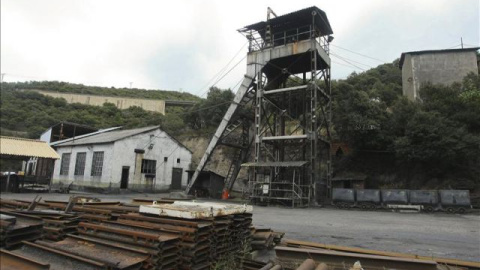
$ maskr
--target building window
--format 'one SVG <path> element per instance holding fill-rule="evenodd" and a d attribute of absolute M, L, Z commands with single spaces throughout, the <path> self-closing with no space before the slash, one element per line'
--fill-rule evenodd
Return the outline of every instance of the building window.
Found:
<path fill-rule="evenodd" d="M 168 161 L 168 157 L 164 157 L 164 162 L 167 162 Z"/>
<path fill-rule="evenodd" d="M 76 156 L 76 161 L 74 175 L 84 175 L 85 166 L 86 156 L 86 152 L 78 152 Z"/>
<path fill-rule="evenodd" d="M 102 174 L 103 164 L 104 156 L 104 152 L 102 151 L 100 152 L 94 152 L 93 154 L 92 163 L 91 176 L 101 176 Z"/>
<path fill-rule="evenodd" d="M 177 163 L 180 163 L 180 158 L 177 158 Z"/>
<path fill-rule="evenodd" d="M 150 174 L 155 174 L 156 172 L 156 160 L 152 160 L 144 159 L 142 161 L 141 173 Z"/>
<path fill-rule="evenodd" d="M 71 153 L 63 153 L 62 156 L 61 160 L 60 175 L 68 175 Z"/>

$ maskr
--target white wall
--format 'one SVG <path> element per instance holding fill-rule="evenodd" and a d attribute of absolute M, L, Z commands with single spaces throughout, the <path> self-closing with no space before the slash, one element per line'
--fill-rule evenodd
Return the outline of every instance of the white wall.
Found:
<path fill-rule="evenodd" d="M 63 153 L 71 153 L 68 176 L 59 175 L 61 163 L 61 159 L 55 162 L 54 174 L 52 182 L 56 184 L 61 181 L 65 184 L 69 184 L 74 180 L 76 185 L 103 188 L 119 188 L 123 166 L 129 166 L 129 188 L 134 188 L 146 184 L 145 175 L 141 175 L 140 182 L 135 182 L 135 149 L 143 149 L 145 152 L 143 158 L 157 161 L 156 175 L 155 180 L 155 190 L 169 190 L 172 178 L 172 168 L 182 168 L 182 186 L 187 186 L 187 175 L 186 170 L 190 169 L 193 154 L 159 129 L 127 138 L 108 144 L 102 144 L 86 146 L 64 147 L 57 147 L 57 152 L 61 157 Z M 104 151 L 104 159 L 102 177 L 91 177 L 91 170 L 92 160 L 94 151 Z M 86 160 L 84 176 L 74 176 L 76 157 L 77 152 L 86 152 Z M 164 162 L 164 157 L 168 157 L 168 161 Z M 153 143 L 152 149 L 148 148 Z M 177 164 L 177 158 L 181 160 Z"/>
<path fill-rule="evenodd" d="M 170 188 L 172 176 L 172 168 L 183 168 L 182 179 L 182 186 L 186 186 L 187 182 L 187 175 L 186 170 L 190 169 L 192 153 L 178 143 L 161 130 L 158 129 L 153 131 L 128 138 L 115 142 L 114 147 L 114 165 L 112 173 L 114 179 L 118 179 L 118 185 L 119 185 L 123 166 L 130 166 L 129 175 L 129 185 L 134 184 L 138 184 L 142 185 L 146 184 L 145 175 L 141 175 L 140 183 L 135 183 L 134 173 L 135 171 L 135 149 L 143 149 L 145 152 L 143 158 L 145 159 L 156 160 L 157 164 L 156 170 L 155 187 L 156 190 L 166 190 Z M 167 163 L 163 161 L 165 157 L 168 157 Z M 181 163 L 176 163 L 178 157 Z M 152 149 L 148 148 L 153 143 Z"/>
<path fill-rule="evenodd" d="M 42 141 L 46 141 L 44 142 L 50 143 L 51 136 L 52 130 L 52 128 L 49 128 L 48 130 L 43 133 L 40 137 L 41 142 Z"/>
<path fill-rule="evenodd" d="M 70 184 L 73 180 L 76 185 L 87 185 L 97 187 L 107 187 L 112 180 L 113 144 L 99 144 L 95 145 L 66 147 L 60 147 L 56 149 L 61 158 L 55 162 L 54 171 L 52 181 L 55 184 L 62 181 L 65 184 Z M 91 176 L 91 170 L 93 155 L 93 153 L 99 151 L 104 151 L 104 158 L 102 172 L 102 176 Z M 86 152 L 85 170 L 83 176 L 76 176 L 74 175 L 76 159 L 76 155 L 80 152 Z M 63 153 L 71 153 L 68 175 L 60 175 L 60 170 Z"/>

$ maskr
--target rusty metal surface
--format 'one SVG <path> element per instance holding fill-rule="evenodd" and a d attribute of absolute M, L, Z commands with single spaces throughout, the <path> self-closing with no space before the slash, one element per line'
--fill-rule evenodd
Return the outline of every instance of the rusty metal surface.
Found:
<path fill-rule="evenodd" d="M 27 257 L 10 252 L 2 249 L 0 252 L 0 269 L 5 270 L 22 270 L 20 269 L 29 270 L 50 270 L 50 265 L 46 263 L 40 262 Z"/>
<path fill-rule="evenodd" d="M 70 254 L 66 252 L 59 251 L 54 249 L 37 244 L 28 242 L 23 242 L 23 245 L 21 249 L 14 250 L 13 253 L 33 259 L 39 261 L 50 264 L 50 270 L 62 270 L 66 269 L 85 270 L 96 270 L 107 269 L 107 266 L 105 264 Z"/>
<path fill-rule="evenodd" d="M 143 252 L 114 245 L 102 243 L 85 239 L 73 237 L 70 236 L 59 242 L 53 242 L 37 241 L 37 243 L 43 246 L 75 255 L 84 258 L 100 262 L 114 269 L 125 269 L 140 268 L 143 262 L 149 258 L 149 254 Z"/>
<path fill-rule="evenodd" d="M 43 223 L 41 218 L 32 217 L 27 215 L 16 213 L 12 211 L 5 211 L 1 210 L 0 213 L 6 215 L 15 217 L 15 222 L 9 221 L 4 221 L 0 222 L 0 247 L 3 247 L 9 249 L 13 248 L 19 245 L 22 241 L 27 240 L 34 240 L 38 239 L 42 237 L 42 233 Z"/>
<path fill-rule="evenodd" d="M 354 247 L 350 247 L 334 245 L 330 245 L 305 241 L 296 240 L 290 239 L 284 239 L 282 242 L 283 245 L 291 247 L 316 248 L 354 253 L 375 255 L 402 258 L 406 258 L 426 260 L 431 260 L 435 261 L 440 264 L 444 264 L 454 266 L 467 267 L 470 269 L 480 269 L 480 263 L 454 259 L 431 257 L 421 256 L 412 254 L 408 254 L 395 252 L 382 251 L 366 249 Z"/>
<path fill-rule="evenodd" d="M 317 262 L 323 262 L 336 267 L 348 265 L 352 266 L 357 261 L 361 261 L 363 267 L 370 270 L 379 269 L 413 270 L 437 270 L 437 263 L 431 260 L 424 260 L 404 258 L 399 258 L 375 255 L 357 254 L 327 250 L 298 248 L 284 247 L 279 246 L 275 248 L 276 254 L 280 261 L 285 262 L 295 260 L 297 261 L 311 258 Z"/>

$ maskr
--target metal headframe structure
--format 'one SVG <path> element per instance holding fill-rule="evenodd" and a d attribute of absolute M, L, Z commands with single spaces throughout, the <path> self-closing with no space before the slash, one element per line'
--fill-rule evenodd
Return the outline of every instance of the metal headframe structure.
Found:
<path fill-rule="evenodd" d="M 243 125 L 241 145 L 238 157 L 233 162 L 226 179 L 226 189 L 231 189 L 241 167 L 249 167 L 249 190 L 251 200 L 255 203 L 279 203 L 292 206 L 303 206 L 311 204 L 321 197 L 327 197 L 331 188 L 330 135 L 331 109 L 331 94 L 329 44 L 332 40 L 332 31 L 325 13 L 317 7 L 311 7 L 281 16 L 277 16 L 269 8 L 267 20 L 247 26 L 239 30 L 249 41 L 249 52 L 247 58 L 247 74 L 235 98 L 210 143 L 187 189 L 188 193 L 194 184 L 196 174 L 202 170 L 216 146 L 232 133 L 233 127 L 247 123 L 234 117 L 240 107 L 251 102 L 254 115 L 253 134 Z M 254 147 L 253 161 L 244 163 L 249 157 L 250 144 Z M 276 16 L 271 18 L 270 13 Z"/>

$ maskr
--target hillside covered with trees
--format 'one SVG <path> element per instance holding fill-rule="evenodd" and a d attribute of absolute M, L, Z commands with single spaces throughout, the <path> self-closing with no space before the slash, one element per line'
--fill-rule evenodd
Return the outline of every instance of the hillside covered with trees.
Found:
<path fill-rule="evenodd" d="M 332 81 L 333 109 L 333 140 L 348 145 L 351 150 L 349 154 L 335 158 L 334 170 L 361 172 L 368 175 L 367 186 L 374 187 L 407 188 L 439 188 L 444 187 L 473 189 L 480 186 L 480 77 L 473 74 L 466 77 L 463 82 L 448 86 L 426 85 L 420 92 L 421 102 L 412 102 L 402 96 L 401 75 L 397 60 L 358 74 L 353 72 L 347 79 Z M 2 135 L 10 135 L 14 132 L 21 132 L 30 138 L 36 138 L 50 126 L 60 121 L 68 121 L 100 128 L 119 126 L 131 128 L 158 124 L 174 135 L 191 134 L 208 137 L 212 135 L 234 96 L 232 91 L 212 87 L 204 100 L 190 94 L 166 91 L 151 91 L 136 89 L 121 89 L 92 87 L 54 82 L 26 83 L 1 83 L 1 93 L 0 122 Z M 100 107 L 77 104 L 69 104 L 63 99 L 47 97 L 33 91 L 18 91 L 21 89 L 38 89 L 92 94 L 164 99 L 197 100 L 197 104 L 191 108 L 171 111 L 165 115 L 145 111 L 138 107 L 121 110 L 107 103 Z"/>
<path fill-rule="evenodd" d="M 156 99 L 167 100 L 198 101 L 200 98 L 192 94 L 184 92 L 160 90 L 152 90 L 133 88 L 122 88 L 108 87 L 88 86 L 81 84 L 77 84 L 65 82 L 53 81 L 31 81 L 27 82 L 6 83 L 11 87 L 18 90 L 25 89 L 35 89 L 42 90 L 65 93 L 85 94 L 107 96 L 116 96 L 136 98 Z"/>
<path fill-rule="evenodd" d="M 380 185 L 392 188 L 465 188 L 472 189 L 480 186 L 480 77 L 472 74 L 464 78 L 463 83 L 457 83 L 449 86 L 425 85 L 420 92 L 421 102 L 412 102 L 402 96 L 401 73 L 397 62 L 385 64 L 360 74 L 352 74 L 345 80 L 335 81 L 332 86 L 334 114 L 333 119 L 335 140 L 348 143 L 352 150 L 352 155 L 338 159 L 335 165 L 336 170 L 348 170 L 362 172 L 370 176 L 370 185 L 376 187 Z"/>

